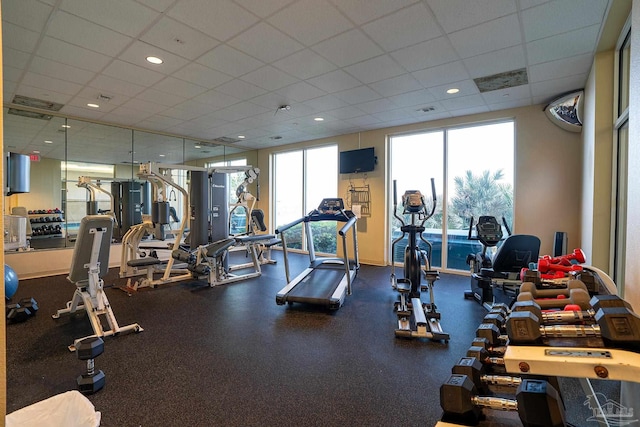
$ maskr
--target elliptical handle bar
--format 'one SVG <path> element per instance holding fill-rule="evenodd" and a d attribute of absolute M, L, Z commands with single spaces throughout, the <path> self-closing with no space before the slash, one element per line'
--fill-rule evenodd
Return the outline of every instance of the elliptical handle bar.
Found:
<path fill-rule="evenodd" d="M 425 209 L 425 213 L 426 215 L 421 224 L 422 227 L 426 221 L 433 216 L 436 208 L 436 201 L 437 203 L 436 196 L 435 182 L 434 178 L 431 178 L 432 200 L 432 205 L 430 213 L 426 213 L 426 206 Z"/>
<path fill-rule="evenodd" d="M 393 209 L 393 216 L 404 226 L 406 225 L 403 218 L 397 214 L 397 180 L 393 180 L 393 202 L 394 200 Z M 404 233 L 403 231 L 403 235 L 404 237 Z"/>
<path fill-rule="evenodd" d="M 478 240 L 477 237 L 472 237 L 472 232 L 474 220 L 474 218 L 472 215 L 470 218 L 468 236 L 468 240 Z"/>
<path fill-rule="evenodd" d="M 512 233 L 506 221 L 506 219 L 503 215 L 502 220 L 503 224 L 509 236 L 513 234 Z"/>
<path fill-rule="evenodd" d="M 306 219 L 306 217 L 302 217 L 290 223 L 280 227 L 275 230 L 275 234 L 280 234 L 285 231 L 297 225 L 302 222 Z"/>

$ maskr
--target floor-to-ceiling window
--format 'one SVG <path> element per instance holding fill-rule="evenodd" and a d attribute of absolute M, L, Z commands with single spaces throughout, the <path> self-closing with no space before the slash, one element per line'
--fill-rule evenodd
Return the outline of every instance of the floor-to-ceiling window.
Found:
<path fill-rule="evenodd" d="M 426 230 L 424 236 L 433 244 L 432 266 L 452 270 L 467 270 L 466 256 L 481 249 L 477 242 L 468 240 L 469 223 L 472 216 L 476 219 L 482 215 L 496 216 L 500 222 L 504 216 L 509 228 L 513 228 L 514 122 L 510 121 L 455 127 L 408 135 L 392 136 L 390 140 L 391 178 L 397 181 L 398 204 L 405 190 L 421 190 L 429 207 L 432 200 L 430 178 L 435 178 L 436 196 L 435 215 L 425 223 Z M 393 257 L 394 262 L 402 262 L 406 240 L 396 245 Z M 394 239 L 401 234 L 398 221 L 393 219 L 390 239 Z"/>
<path fill-rule="evenodd" d="M 337 197 L 338 163 L 338 150 L 336 145 L 325 146 L 273 154 L 274 200 L 274 223 L 275 227 L 287 224 L 303 216 L 319 206 L 322 199 Z M 312 225 L 317 252 L 335 253 L 336 247 L 335 224 L 316 223 Z M 287 245 L 292 248 L 303 249 L 305 243 L 301 224 L 287 233 Z"/>
<path fill-rule="evenodd" d="M 626 242 L 627 179 L 629 172 L 627 157 L 628 149 L 629 107 L 630 52 L 630 37 L 631 31 L 629 20 L 621 33 L 617 48 L 617 59 L 616 63 L 617 73 L 616 83 L 617 91 L 617 102 L 615 106 L 616 116 L 614 124 L 614 136 L 613 171 L 614 175 L 612 192 L 614 196 L 612 213 L 611 250 L 611 262 L 610 269 L 612 278 L 619 288 L 619 294 L 624 295 L 623 285 L 624 281 Z"/>

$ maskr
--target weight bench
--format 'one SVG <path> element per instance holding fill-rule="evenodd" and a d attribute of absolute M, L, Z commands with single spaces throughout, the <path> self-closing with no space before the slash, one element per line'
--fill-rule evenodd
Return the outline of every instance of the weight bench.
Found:
<path fill-rule="evenodd" d="M 156 257 L 148 257 L 140 258 L 127 261 L 127 266 L 132 268 L 137 271 L 144 268 L 144 270 L 146 273 L 145 283 L 151 283 L 154 279 L 155 266 L 164 263 Z M 126 285 L 126 289 L 129 290 L 137 291 L 137 290 L 141 283 L 140 281 L 135 281 L 132 286 L 131 282 L 131 278 L 129 278 Z"/>
<path fill-rule="evenodd" d="M 77 286 L 71 301 L 67 301 L 66 308 L 58 310 L 52 317 L 57 320 L 62 314 L 72 314 L 79 310 L 85 310 L 90 321 L 94 334 L 89 336 L 76 339 L 73 344 L 69 346 L 69 351 L 74 351 L 78 342 L 91 337 L 101 337 L 115 335 L 121 332 L 130 331 L 140 332 L 144 330 L 136 323 L 123 327 L 119 326 L 103 288 L 103 276 L 108 272 L 109 256 L 114 221 L 111 216 L 101 215 L 91 215 L 83 218 L 79 228 L 72 258 L 68 280 Z M 105 316 L 109 329 L 104 330 L 100 316 Z"/>

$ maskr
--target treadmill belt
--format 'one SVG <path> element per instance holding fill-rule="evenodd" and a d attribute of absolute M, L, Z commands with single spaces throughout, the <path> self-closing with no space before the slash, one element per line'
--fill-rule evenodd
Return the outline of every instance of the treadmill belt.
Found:
<path fill-rule="evenodd" d="M 332 295 L 344 276 L 345 272 L 344 269 L 314 269 L 299 283 L 287 293 L 287 300 L 298 302 L 303 302 L 315 304 L 329 304 Z"/>

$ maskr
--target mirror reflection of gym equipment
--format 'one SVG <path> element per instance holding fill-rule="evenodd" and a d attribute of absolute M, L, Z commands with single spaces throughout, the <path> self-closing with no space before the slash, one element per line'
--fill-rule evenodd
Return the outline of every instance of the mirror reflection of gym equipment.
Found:
<path fill-rule="evenodd" d="M 247 216 L 251 217 L 253 205 L 247 203 L 255 198 L 246 191 L 246 186 L 258 177 L 259 169 L 250 166 L 205 168 L 148 163 L 140 166 L 139 178 L 146 180 L 151 186 L 152 202 L 152 214 L 141 223 L 130 228 L 123 238 L 123 249 L 119 276 L 129 278 L 125 289 L 132 292 L 145 287 L 151 287 L 191 279 L 206 280 L 209 286 L 222 285 L 261 276 L 261 263 L 267 263 L 266 258 L 261 256 L 267 246 L 276 244 L 275 235 L 255 234 L 252 229 L 239 235 L 230 235 L 229 224 L 229 173 L 245 172 L 245 181 L 238 190 L 239 201 L 248 211 Z M 182 212 L 186 212 L 177 230 L 172 230 L 173 237 L 167 240 L 144 242 L 145 237 L 160 226 L 160 235 L 165 237 L 163 226 L 169 223 L 171 212 L 167 194 L 177 194 L 183 205 Z M 174 182 L 169 171 L 173 169 L 188 171 L 189 179 L 189 191 Z M 229 263 L 229 254 L 234 250 L 245 250 L 252 262 L 233 265 Z M 246 269 L 252 270 L 238 275 L 232 272 Z M 159 254 L 164 251 L 167 259 L 161 259 Z M 155 278 L 154 273 L 162 273 L 162 278 Z M 131 280 L 141 274 L 146 277 Z"/>

